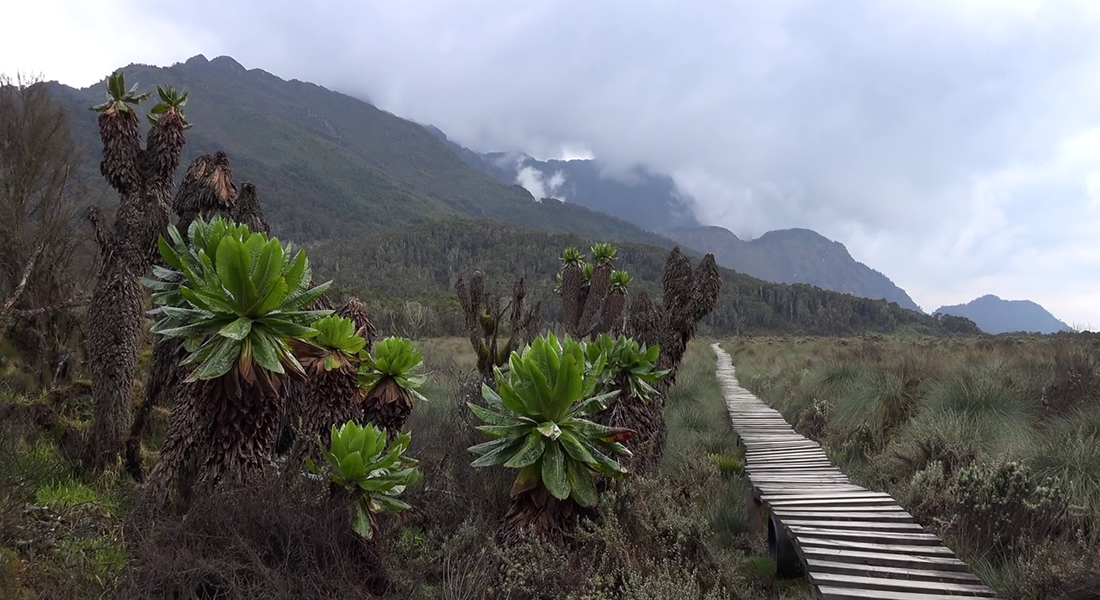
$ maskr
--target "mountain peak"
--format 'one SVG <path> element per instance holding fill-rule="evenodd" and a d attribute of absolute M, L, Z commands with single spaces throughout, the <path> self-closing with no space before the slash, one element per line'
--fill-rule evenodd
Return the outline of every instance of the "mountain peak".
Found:
<path fill-rule="evenodd" d="M 200 53 L 188 59 L 184 64 L 190 66 L 203 65 L 209 62 L 207 58 L 202 54 Z"/>
<path fill-rule="evenodd" d="M 232 71 L 238 71 L 243 72 L 247 70 L 244 66 L 231 57 L 226 55 L 221 55 L 208 62 L 213 66 Z"/>
<path fill-rule="evenodd" d="M 1030 332 L 1046 334 L 1073 330 L 1067 324 L 1059 320 L 1039 304 L 1029 300 L 1005 300 L 993 294 L 986 294 L 968 303 L 941 307 L 934 312 L 938 313 L 966 317 L 975 322 L 982 331 L 992 334 L 1019 332 Z"/>

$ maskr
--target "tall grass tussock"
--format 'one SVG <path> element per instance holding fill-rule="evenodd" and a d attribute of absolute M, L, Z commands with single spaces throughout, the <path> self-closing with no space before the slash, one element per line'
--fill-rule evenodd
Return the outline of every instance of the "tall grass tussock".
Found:
<path fill-rule="evenodd" d="M 732 353 L 740 382 L 778 410 L 801 432 L 821 441 L 834 460 L 859 484 L 891 493 L 925 526 L 939 534 L 1002 597 L 1021 600 L 1100 598 L 1100 341 L 1088 335 L 969 339 L 870 336 L 854 339 L 798 338 L 743 338 L 723 344 Z"/>

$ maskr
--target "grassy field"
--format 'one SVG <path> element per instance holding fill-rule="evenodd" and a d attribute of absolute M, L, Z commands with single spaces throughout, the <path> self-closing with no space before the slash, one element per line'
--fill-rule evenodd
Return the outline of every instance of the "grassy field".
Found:
<path fill-rule="evenodd" d="M 90 479 L 71 457 L 88 426 L 88 399 L 78 390 L 68 395 L 27 399 L 8 392 L 0 405 L 0 598 L 203 598 L 288 598 L 332 597 L 557 599 L 808 598 L 802 582 L 778 583 L 772 578 L 762 539 L 746 533 L 744 490 L 735 438 L 729 427 L 708 341 L 694 341 L 667 401 L 668 446 L 658 473 L 609 486 L 601 493 L 600 519 L 585 522 L 564 547 L 532 541 L 502 548 L 493 540 L 514 472 L 501 468 L 473 469 L 467 447 L 483 440 L 464 402 L 477 385 L 469 343 L 462 339 L 420 340 L 430 378 L 423 391 L 430 401 L 417 405 L 408 426 L 414 438 L 408 454 L 420 459 L 425 481 L 406 496 L 415 509 L 383 521 L 375 556 L 387 580 L 363 582 L 367 566 L 345 551 L 347 525 L 332 516 L 331 509 L 288 492 L 275 480 L 243 491 L 196 499 L 185 518 L 169 517 L 150 530 L 135 526 L 135 484 L 114 473 Z M 364 594 L 368 585 L 385 593 Z"/>
<path fill-rule="evenodd" d="M 722 344 L 732 354 L 740 383 L 776 408 L 803 434 L 821 441 L 837 465 L 863 486 L 891 493 L 925 525 L 934 530 L 992 587 L 1008 599 L 1100 598 L 1100 399 L 1100 340 L 1093 338 L 938 339 L 891 337 L 844 338 L 743 338 Z"/>

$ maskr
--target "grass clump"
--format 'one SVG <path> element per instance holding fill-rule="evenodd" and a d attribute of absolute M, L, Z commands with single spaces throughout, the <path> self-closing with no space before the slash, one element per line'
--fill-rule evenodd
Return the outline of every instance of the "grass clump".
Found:
<path fill-rule="evenodd" d="M 945 339 L 905 336 L 846 339 L 808 338 L 753 338 L 728 343 L 742 384 L 781 411 L 801 433 L 818 439 L 856 483 L 891 493 L 926 526 L 937 532 L 997 592 L 1007 598 L 1091 598 L 1076 594 L 1094 584 L 1100 559 L 1100 491 L 1100 351 L 1088 335 Z"/>

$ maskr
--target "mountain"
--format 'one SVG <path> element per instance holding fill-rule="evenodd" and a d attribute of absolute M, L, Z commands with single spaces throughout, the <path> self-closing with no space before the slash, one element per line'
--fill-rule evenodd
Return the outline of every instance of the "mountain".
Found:
<path fill-rule="evenodd" d="M 550 200 L 538 202 L 522 186 L 505 184 L 467 164 L 428 129 L 347 95 L 297 80 L 287 81 L 259 69 L 247 69 L 226 55 L 209 60 L 200 55 L 166 68 L 135 64 L 122 68 L 128 84 L 138 83 L 141 91 L 154 91 L 157 84 L 187 89 L 190 93 L 185 112 L 193 128 L 188 130 L 183 165 L 199 154 L 225 150 L 230 157 L 236 180 L 254 180 L 270 219 L 281 235 L 303 243 L 361 232 L 379 232 L 439 219 L 456 218 L 491 218 L 539 230 L 575 233 L 610 240 L 642 242 L 670 248 L 673 242 L 629 222 L 573 204 Z M 82 90 L 51 82 L 51 90 L 67 109 L 77 141 L 84 147 L 90 181 L 101 186 L 97 171 L 100 152 L 95 113 L 87 109 L 103 100 L 103 82 Z"/>
<path fill-rule="evenodd" d="M 658 292 L 661 268 L 673 241 L 633 223 L 574 203 L 535 198 L 526 190 L 471 165 L 471 160 L 436 132 L 341 93 L 296 80 L 287 81 L 258 69 L 246 69 L 228 56 L 208 60 L 200 55 L 168 68 L 133 64 L 123 69 L 129 83 L 151 92 L 156 84 L 188 89 L 187 119 L 194 125 L 188 132 L 183 164 L 200 154 L 224 150 L 230 157 L 236 182 L 254 181 L 276 236 L 304 244 L 319 275 L 335 279 L 338 289 L 369 299 L 373 307 L 392 308 L 414 299 L 433 308 L 439 333 L 460 334 L 462 325 L 451 289 L 457 275 L 481 267 L 501 281 L 527 273 L 533 296 L 543 300 L 548 322 L 556 315 L 551 289 L 560 251 L 567 245 L 589 246 L 595 241 L 615 241 L 623 251 L 621 266 L 638 276 L 636 288 Z M 891 304 L 828 291 L 806 285 L 781 285 L 726 270 L 719 306 L 705 323 L 714 333 L 767 332 L 832 334 L 907 329 L 932 333 L 966 332 L 975 326 L 965 319 L 938 319 Z M 54 82 L 47 84 L 69 114 L 73 135 L 84 150 L 87 183 L 110 203 L 116 199 L 98 175 L 100 151 L 95 113 L 87 108 L 103 100 L 103 83 L 80 90 Z M 647 180 L 668 196 L 674 188 L 671 180 L 653 176 Z"/>
<path fill-rule="evenodd" d="M 811 230 L 805 229 L 790 229 L 771 231 L 754 240 L 744 241 L 729 231 L 718 226 L 668 229 L 661 232 L 673 239 L 702 253 L 713 253 L 718 264 L 765 280 L 783 283 L 804 283 L 835 291 L 873 299 L 885 299 L 907 309 L 921 311 L 919 307 L 906 293 L 883 274 L 854 259 L 842 243 L 830 240 Z"/>
<path fill-rule="evenodd" d="M 908 309 L 920 311 L 920 307 L 885 275 L 855 260 L 844 246 L 807 229 L 791 229 L 768 232 L 759 238 L 746 242 L 724 228 L 700 225 L 693 215 L 691 199 L 681 194 L 672 178 L 637 165 L 621 173 L 609 172 L 598 160 L 586 159 L 540 161 L 520 152 L 477 153 L 452 141 L 439 129 L 429 125 L 428 129 L 471 166 L 505 183 L 521 184 L 536 196 L 550 196 L 613 215 L 669 237 L 683 245 L 702 253 L 714 253 L 720 265 L 769 281 L 784 283 L 802 283 L 873 299 L 884 298 Z"/>
<path fill-rule="evenodd" d="M 654 172 L 642 165 L 634 165 L 626 169 L 614 170 L 594 159 L 554 160 L 542 161 L 520 152 L 497 152 L 480 154 L 451 141 L 439 128 L 427 127 L 468 164 L 504 183 L 521 185 L 536 197 L 551 197 L 620 218 L 652 231 L 673 227 L 687 227 L 698 226 L 690 199 L 681 194 L 672 178 L 667 175 Z"/>
<path fill-rule="evenodd" d="M 1058 319 L 1037 303 L 1027 300 L 1005 300 L 993 295 L 985 295 L 965 304 L 939 307 L 935 313 L 964 317 L 970 319 L 985 333 L 994 334 L 1017 332 L 1029 332 L 1047 334 L 1072 331 L 1071 327 Z"/>

